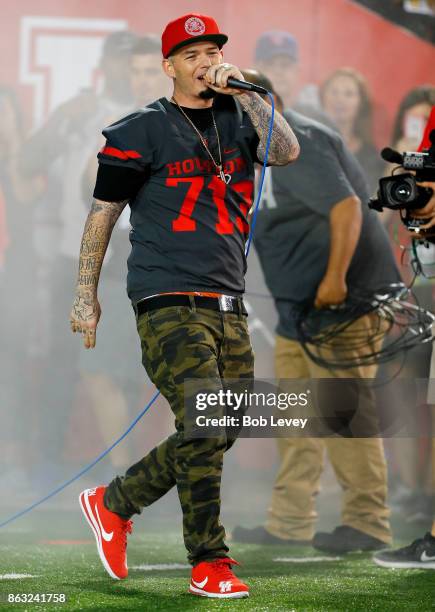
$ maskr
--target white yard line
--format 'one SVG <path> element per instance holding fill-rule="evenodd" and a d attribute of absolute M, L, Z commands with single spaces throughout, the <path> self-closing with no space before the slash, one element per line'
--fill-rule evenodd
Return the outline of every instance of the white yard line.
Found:
<path fill-rule="evenodd" d="M 21 574 L 11 573 L 12 574 L 8 574 L 0 575 L 0 580 L 18 580 L 26 578 L 36 578 L 37 576 L 25 574 Z"/>

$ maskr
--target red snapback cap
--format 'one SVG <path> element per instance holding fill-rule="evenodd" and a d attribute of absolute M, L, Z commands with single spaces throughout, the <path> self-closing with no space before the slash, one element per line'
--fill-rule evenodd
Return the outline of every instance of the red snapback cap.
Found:
<path fill-rule="evenodd" d="M 217 24 L 215 20 L 209 16 L 197 14 L 187 14 L 168 23 L 162 35 L 162 54 L 165 59 L 173 52 L 186 45 L 196 42 L 207 41 L 209 40 L 216 43 L 220 49 L 228 40 L 228 36 L 220 32 Z"/>

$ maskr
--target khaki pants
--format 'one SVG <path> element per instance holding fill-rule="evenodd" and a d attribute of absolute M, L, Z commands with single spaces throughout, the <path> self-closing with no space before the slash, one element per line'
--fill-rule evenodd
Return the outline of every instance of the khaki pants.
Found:
<path fill-rule="evenodd" d="M 283 438 L 278 440 L 280 465 L 274 486 L 272 500 L 266 525 L 267 530 L 274 535 L 286 539 L 311 540 L 314 534 L 317 515 L 315 508 L 315 498 L 319 491 L 319 482 L 323 467 L 324 450 L 326 450 L 336 476 L 343 490 L 342 509 L 342 524 L 353 527 L 389 544 L 391 540 L 388 509 L 386 504 L 387 488 L 387 473 L 382 440 L 377 438 Z M 316 364 L 309 359 L 298 342 L 277 336 L 275 354 L 276 377 L 280 379 L 321 378 L 375 378 L 377 366 L 362 366 L 346 370 L 331 371 Z M 372 315 L 366 315 L 350 325 L 340 336 L 340 343 L 343 344 L 343 335 L 361 334 L 366 329 L 368 336 L 373 326 Z M 334 347 L 322 351 L 322 356 L 334 355 Z M 379 351 L 382 340 L 380 338 L 372 348 Z M 359 352 L 355 350 L 349 357 L 356 357 Z"/>

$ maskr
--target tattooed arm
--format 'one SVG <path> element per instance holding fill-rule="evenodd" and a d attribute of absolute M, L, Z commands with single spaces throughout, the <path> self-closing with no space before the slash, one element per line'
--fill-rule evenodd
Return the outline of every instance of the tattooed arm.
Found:
<path fill-rule="evenodd" d="M 287 121 L 280 113 L 275 110 L 273 128 L 268 158 L 269 165 L 285 165 L 296 160 L 299 155 L 300 149 L 296 136 Z M 260 161 L 264 161 L 271 114 L 271 106 L 256 93 L 244 93 L 237 96 L 239 102 L 250 118 L 260 140 L 257 150 L 257 156 Z"/>
<path fill-rule="evenodd" d="M 228 77 L 233 77 L 240 80 L 244 80 L 243 74 L 236 66 L 225 63 L 214 63 L 207 71 L 204 77 L 208 87 L 219 93 L 236 96 L 241 105 L 250 118 L 260 140 L 257 150 L 258 160 L 264 161 L 271 114 L 271 106 L 256 93 L 252 92 L 247 93 L 227 86 Z M 296 160 L 300 151 L 299 143 L 293 131 L 286 120 L 279 112 L 275 111 L 271 141 L 268 158 L 269 165 L 285 165 Z"/>
<path fill-rule="evenodd" d="M 86 348 L 93 348 L 95 344 L 96 329 L 100 317 L 101 311 L 97 296 L 99 278 L 103 261 L 114 225 L 129 200 L 111 203 L 98 200 L 94 200 L 84 228 L 80 250 L 79 269 L 76 290 L 76 295 L 70 315 L 71 328 L 73 332 L 82 332 L 84 336 L 84 344 Z"/>

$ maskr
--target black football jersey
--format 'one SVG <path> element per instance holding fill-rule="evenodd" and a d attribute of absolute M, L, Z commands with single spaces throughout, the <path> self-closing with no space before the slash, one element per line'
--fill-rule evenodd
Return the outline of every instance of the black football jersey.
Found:
<path fill-rule="evenodd" d="M 163 98 L 118 121 L 103 131 L 107 143 L 99 154 L 99 168 L 94 196 L 105 201 L 130 200 L 132 229 L 130 233 L 131 251 L 128 261 L 127 291 L 133 303 L 154 294 L 175 291 L 210 291 L 238 296 L 243 293 L 246 268 L 245 244 L 249 231 L 247 216 L 252 203 L 254 182 L 254 165 L 259 138 L 248 116 L 231 96 L 217 96 L 214 102 L 213 111 L 219 135 L 224 171 L 232 179 L 228 185 L 219 178 L 215 167 L 194 129 L 174 104 Z M 217 162 L 218 158 L 215 129 L 211 121 L 202 133 Z"/>

